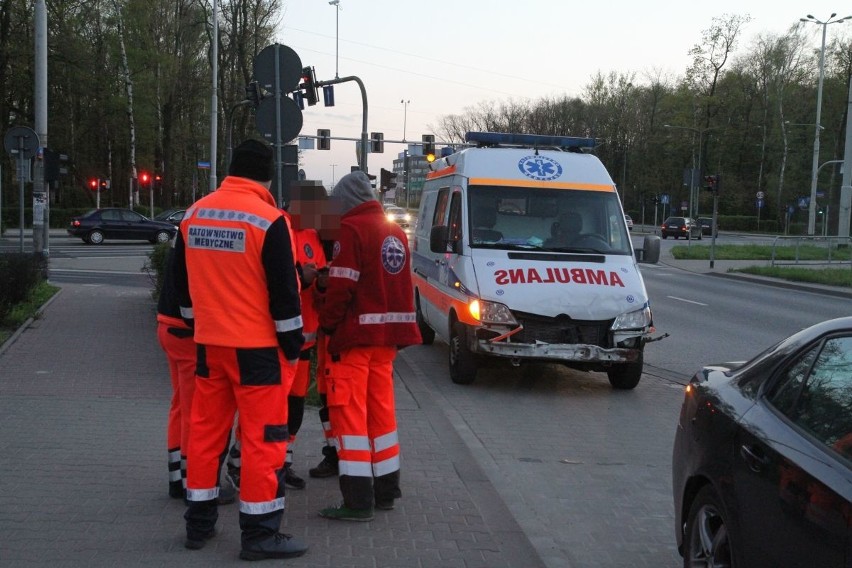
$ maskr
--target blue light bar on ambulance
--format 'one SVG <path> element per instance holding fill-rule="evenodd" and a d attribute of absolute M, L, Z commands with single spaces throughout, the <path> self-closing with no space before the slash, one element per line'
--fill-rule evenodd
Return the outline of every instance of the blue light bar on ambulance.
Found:
<path fill-rule="evenodd" d="M 511 146 L 534 147 L 555 147 L 566 149 L 594 148 L 596 144 L 595 138 L 587 138 L 509 133 L 476 132 L 466 132 L 465 142 L 475 143 L 479 146 Z"/>

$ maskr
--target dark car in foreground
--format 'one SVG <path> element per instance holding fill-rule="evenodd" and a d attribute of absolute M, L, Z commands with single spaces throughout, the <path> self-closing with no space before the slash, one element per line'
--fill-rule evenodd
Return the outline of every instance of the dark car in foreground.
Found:
<path fill-rule="evenodd" d="M 850 530 L 852 526 L 852 316 L 819 323 L 785 339 L 746 363 L 706 366 L 688 384 L 675 436 L 672 471 L 676 539 L 686 567 L 722 566 L 740 568 L 815 567 L 828 568 L 852 566 Z"/>
<path fill-rule="evenodd" d="M 699 217 L 695 220 L 701 227 L 701 231 L 702 235 L 714 236 L 714 233 L 717 237 L 719 228 L 718 222 L 716 223 L 715 230 L 710 230 L 713 226 L 713 222 L 712 217 Z"/>
<path fill-rule="evenodd" d="M 671 236 L 677 239 L 681 237 L 689 239 L 696 238 L 701 241 L 702 237 L 701 226 L 693 219 L 689 217 L 683 217 L 671 216 L 666 219 L 661 226 L 661 235 L 663 239 Z"/>
<path fill-rule="evenodd" d="M 167 222 L 179 227 L 185 213 L 185 209 L 168 209 L 154 216 L 154 220 L 157 221 Z"/>
<path fill-rule="evenodd" d="M 81 238 L 86 244 L 100 244 L 107 239 L 134 240 L 146 240 L 152 243 L 161 243 L 169 241 L 176 233 L 178 228 L 171 223 L 151 220 L 133 210 L 120 208 L 103 208 L 92 210 L 81 216 L 73 217 L 67 231 L 70 236 Z"/>

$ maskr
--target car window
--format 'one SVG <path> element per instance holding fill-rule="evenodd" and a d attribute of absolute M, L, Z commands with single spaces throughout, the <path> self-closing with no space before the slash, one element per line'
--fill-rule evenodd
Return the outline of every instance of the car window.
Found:
<path fill-rule="evenodd" d="M 829 448 L 848 459 L 852 459 L 852 336 L 830 338 L 823 343 L 803 384 L 797 386 L 798 378 L 779 388 L 772 403 L 795 423 Z M 808 370 L 804 358 L 801 365 L 793 365 L 793 375 Z M 818 352 L 816 347 L 811 353 Z"/>
<path fill-rule="evenodd" d="M 101 212 L 101 219 L 105 221 L 120 221 L 121 217 L 120 212 L 116 210 L 105 210 Z"/>
<path fill-rule="evenodd" d="M 135 212 L 131 211 L 121 211 L 121 216 L 123 221 L 136 222 L 142 221 L 143 217 L 139 214 Z"/>

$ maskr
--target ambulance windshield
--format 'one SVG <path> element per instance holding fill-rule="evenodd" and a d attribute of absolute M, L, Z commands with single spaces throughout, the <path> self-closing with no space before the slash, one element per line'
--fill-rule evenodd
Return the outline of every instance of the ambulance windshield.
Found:
<path fill-rule="evenodd" d="M 469 191 L 468 215 L 471 247 L 483 248 L 536 250 L 560 252 L 632 255 L 632 250 L 620 203 L 616 192 L 495 186 L 470 186 Z"/>

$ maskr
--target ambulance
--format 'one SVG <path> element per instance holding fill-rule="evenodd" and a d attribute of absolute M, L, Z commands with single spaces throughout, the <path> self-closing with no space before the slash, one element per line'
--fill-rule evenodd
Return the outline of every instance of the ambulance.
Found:
<path fill-rule="evenodd" d="M 638 262 L 659 262 L 660 237 L 647 235 L 641 249 L 634 249 L 615 185 L 600 160 L 590 153 L 595 144 L 594 139 L 480 132 L 468 132 L 465 148 L 432 162 L 424 186 L 411 248 L 416 317 L 425 344 L 431 344 L 437 336 L 449 344 L 449 375 L 456 384 L 471 384 L 487 358 L 501 358 L 515 365 L 530 361 L 557 362 L 579 370 L 605 372 L 613 389 L 632 389 L 639 383 L 643 368 L 643 351 L 653 332 L 651 307 Z"/>

